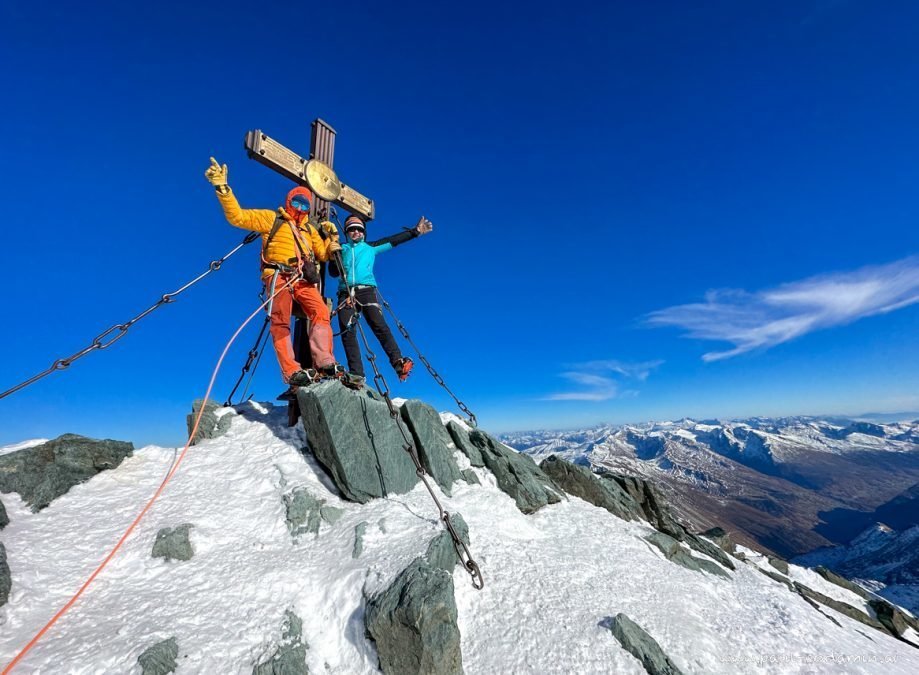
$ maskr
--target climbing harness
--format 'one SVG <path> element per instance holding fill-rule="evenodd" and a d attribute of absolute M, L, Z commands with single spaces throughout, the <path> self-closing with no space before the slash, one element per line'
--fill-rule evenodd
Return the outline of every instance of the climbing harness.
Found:
<path fill-rule="evenodd" d="M 260 234 L 252 233 L 244 238 L 242 242 L 222 257 L 210 263 L 207 270 L 172 293 L 165 294 L 153 305 L 136 316 L 124 323 L 113 325 L 94 338 L 89 346 L 68 357 L 56 360 L 49 368 L 41 372 L 0 394 L 0 400 L 30 385 L 57 370 L 63 370 L 69 367 L 76 360 L 97 349 L 105 349 L 126 335 L 127 331 L 136 323 L 161 306 L 173 302 L 177 296 L 213 272 L 219 270 L 224 262 L 243 247 L 256 239 Z"/>
<path fill-rule="evenodd" d="M 292 279 L 250 314 L 237 329 L 225 346 L 216 364 L 188 439 L 182 451 L 156 491 L 105 558 L 78 590 L 29 642 L 2 671 L 2 675 L 8 675 L 16 664 L 31 650 L 51 627 L 69 610 L 112 559 L 167 486 L 180 467 L 195 437 L 217 376 L 227 353 L 236 339 L 248 323 L 254 318 L 272 301 L 275 296 L 294 282 Z"/>

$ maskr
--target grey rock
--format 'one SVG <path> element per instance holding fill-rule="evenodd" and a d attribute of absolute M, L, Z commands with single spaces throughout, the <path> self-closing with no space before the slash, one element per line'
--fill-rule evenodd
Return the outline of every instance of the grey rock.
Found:
<path fill-rule="evenodd" d="M 706 572 L 729 579 L 730 575 L 718 565 L 712 562 L 694 557 L 683 548 L 679 541 L 662 532 L 654 532 L 644 539 L 660 549 L 668 560 L 693 571 Z"/>
<path fill-rule="evenodd" d="M 736 549 L 736 544 L 722 527 L 714 527 L 701 533 L 698 535 L 712 541 L 725 552 L 733 556 Z"/>
<path fill-rule="evenodd" d="M 451 487 L 454 482 L 463 478 L 453 456 L 453 450 L 449 446 L 451 439 L 435 409 L 419 400 L 408 400 L 401 407 L 401 414 L 413 436 L 420 460 L 425 469 L 448 496 L 452 496 Z"/>
<path fill-rule="evenodd" d="M 341 519 L 345 512 L 343 509 L 336 507 L 323 505 L 320 509 L 321 518 L 329 524 L 335 524 Z"/>
<path fill-rule="evenodd" d="M 795 592 L 795 589 L 791 581 L 787 578 L 775 572 L 758 567 L 754 567 L 758 570 L 765 575 L 778 582 L 786 586 L 790 591 Z"/>
<path fill-rule="evenodd" d="M 722 565 L 731 570 L 736 569 L 734 564 L 724 550 L 709 541 L 691 533 L 687 533 L 683 540 L 692 548 L 697 551 L 715 559 Z"/>
<path fill-rule="evenodd" d="M 355 539 L 352 552 L 352 558 L 355 559 L 359 558 L 363 551 L 363 538 L 367 531 L 368 524 L 365 520 L 355 526 Z"/>
<path fill-rule="evenodd" d="M 137 659 L 142 669 L 142 675 L 164 675 L 174 672 L 177 667 L 178 647 L 176 638 L 173 637 L 156 644 L 145 650 Z"/>
<path fill-rule="evenodd" d="M 846 603 L 836 600 L 814 590 L 796 581 L 793 584 L 796 591 L 806 599 L 818 602 L 846 616 L 883 632 L 888 632 L 885 626 L 877 620 L 867 615 L 864 611 L 857 609 Z"/>
<path fill-rule="evenodd" d="M 195 435 L 190 444 L 194 445 L 203 440 L 217 438 L 225 434 L 229 428 L 232 421 L 232 414 L 228 413 L 218 417 L 215 412 L 221 407 L 212 400 L 208 400 L 205 406 Z M 196 418 L 202 406 L 203 399 L 194 399 L 192 406 L 192 413 L 186 416 L 187 434 L 191 436 Z"/>
<path fill-rule="evenodd" d="M 602 481 L 595 476 L 589 468 L 571 463 L 552 454 L 540 463 L 540 468 L 558 485 L 567 493 L 580 498 L 596 506 L 603 508 L 622 519 L 628 521 L 634 520 L 642 515 L 641 507 L 632 497 L 615 482 L 608 480 Z"/>
<path fill-rule="evenodd" d="M 460 561 L 456 553 L 452 538 L 448 531 L 444 530 L 432 539 L 428 546 L 424 558 L 431 566 L 451 572 L 456 564 Z M 462 516 L 458 513 L 450 514 L 450 521 L 460 540 L 468 546 L 469 542 L 469 535 L 468 526 Z"/>
<path fill-rule="evenodd" d="M 841 576 L 822 566 L 818 566 L 812 570 L 822 576 L 828 581 L 848 590 L 867 600 L 877 599 L 877 597 L 857 584 Z"/>
<path fill-rule="evenodd" d="M 469 443 L 478 449 L 486 466 L 495 476 L 499 488 L 514 499 L 519 510 L 527 514 L 532 513 L 546 505 L 560 502 L 562 490 L 554 481 L 541 470 L 530 456 L 516 452 L 507 448 L 487 434 L 479 430 L 474 430 L 468 436 Z"/>
<path fill-rule="evenodd" d="M 284 500 L 286 507 L 286 518 L 289 531 L 294 539 L 303 534 L 310 533 L 314 534 L 318 533 L 320 525 L 321 511 L 323 507 L 323 501 L 316 498 L 305 488 L 300 487 L 285 495 Z"/>
<path fill-rule="evenodd" d="M 2 530 L 5 526 L 9 524 L 10 521 L 4 505 L 1 499 L 0 501 L 0 530 Z"/>
<path fill-rule="evenodd" d="M 365 617 L 365 625 L 368 635 L 375 642 L 382 672 L 396 674 L 455 675 L 463 672 L 452 574 L 431 564 L 422 558 L 416 558 L 393 582 L 388 588 L 368 601 Z"/>
<path fill-rule="evenodd" d="M 36 446 L 16 451 L 0 456 L 0 492 L 17 492 L 35 513 L 46 507 L 56 498 L 68 492 L 70 488 L 88 480 L 103 470 L 115 468 L 126 458 L 133 454 L 133 444 L 114 440 L 96 440 L 73 434 L 64 434 L 58 438 Z"/>
<path fill-rule="evenodd" d="M 393 493 L 401 494 L 410 491 L 418 481 L 415 466 L 409 455 L 404 449 L 404 440 L 395 421 L 390 416 L 386 404 L 373 399 L 366 388 L 358 392 L 347 388 L 336 382 L 328 382 L 301 389 L 298 393 L 302 422 L 312 452 L 329 473 L 333 481 L 346 499 L 361 503 Z"/>
<path fill-rule="evenodd" d="M 472 484 L 481 485 L 481 482 L 477 474 L 471 469 L 465 469 L 460 472 L 467 483 L 468 484 Z"/>
<path fill-rule="evenodd" d="M 640 506 L 645 519 L 656 529 L 681 541 L 686 537 L 687 531 L 671 515 L 665 501 L 648 481 L 637 477 L 623 476 L 611 473 L 600 474 L 600 479 L 612 481 L 627 492 Z"/>
<path fill-rule="evenodd" d="M 897 637 L 902 638 L 905 632 L 914 626 L 915 622 L 911 622 L 907 616 L 899 608 L 884 600 L 880 598 L 869 600 L 869 605 L 876 615 L 879 622 L 892 634 Z"/>
<path fill-rule="evenodd" d="M 769 556 L 767 560 L 769 564 L 783 574 L 787 575 L 789 571 L 788 563 L 780 558 Z"/>
<path fill-rule="evenodd" d="M 642 628 L 622 613 L 618 613 L 614 619 L 608 619 L 601 624 L 609 628 L 623 647 L 640 661 L 647 672 L 653 675 L 682 675 L 680 671 L 663 651 L 658 643 Z"/>
<path fill-rule="evenodd" d="M 307 675 L 309 671 L 306 662 L 306 652 L 308 646 L 302 637 L 302 621 L 297 615 L 288 610 L 285 614 L 285 619 L 282 631 L 282 640 L 277 650 L 268 661 L 257 665 L 253 668 L 253 675 Z"/>
<path fill-rule="evenodd" d="M 5 546 L 0 542 L 0 608 L 8 602 L 10 592 L 12 586 L 11 571 L 8 565 Z"/>
<path fill-rule="evenodd" d="M 190 524 L 183 524 L 174 528 L 163 528 L 157 533 L 152 552 L 152 557 L 159 557 L 168 560 L 177 560 L 186 561 L 192 558 L 194 553 L 189 537 L 190 529 L 194 526 Z"/>
<path fill-rule="evenodd" d="M 477 447 L 470 442 L 468 431 L 455 421 L 451 420 L 446 427 L 457 448 L 466 455 L 473 467 L 484 467 L 485 463 L 481 453 Z"/>

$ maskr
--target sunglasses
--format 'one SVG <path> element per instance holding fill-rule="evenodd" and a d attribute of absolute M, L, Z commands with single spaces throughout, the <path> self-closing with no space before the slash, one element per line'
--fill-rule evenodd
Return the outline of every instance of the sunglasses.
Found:
<path fill-rule="evenodd" d="M 310 204 L 309 200 L 301 196 L 297 196 L 292 199 L 291 203 L 292 207 L 300 211 L 306 211 L 310 210 Z"/>

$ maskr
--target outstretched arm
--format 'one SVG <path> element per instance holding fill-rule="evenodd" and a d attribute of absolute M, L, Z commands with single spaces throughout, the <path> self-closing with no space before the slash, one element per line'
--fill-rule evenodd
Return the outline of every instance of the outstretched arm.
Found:
<path fill-rule="evenodd" d="M 433 223 L 429 220 L 422 216 L 416 224 L 414 228 L 405 228 L 400 232 L 372 242 L 368 242 L 372 247 L 376 248 L 390 244 L 379 253 L 406 242 L 419 236 L 429 233 L 433 230 Z"/>

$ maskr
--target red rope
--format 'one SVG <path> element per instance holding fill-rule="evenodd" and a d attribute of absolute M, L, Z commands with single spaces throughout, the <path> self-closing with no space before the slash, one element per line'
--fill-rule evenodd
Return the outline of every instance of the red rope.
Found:
<path fill-rule="evenodd" d="M 2 671 L 2 675 L 7 675 L 20 660 L 37 644 L 44 635 L 74 604 L 115 555 L 164 490 L 180 466 L 198 429 L 203 413 L 222 363 L 230 347 L 247 324 L 257 315 L 281 292 L 293 283 L 293 278 L 287 284 L 279 289 L 255 310 L 239 327 L 227 343 L 216 365 L 190 435 L 179 457 L 154 494 L 124 533 L 102 562 L 64 606 L 59 610 Z"/>

